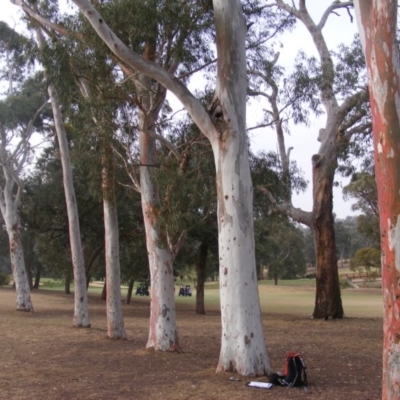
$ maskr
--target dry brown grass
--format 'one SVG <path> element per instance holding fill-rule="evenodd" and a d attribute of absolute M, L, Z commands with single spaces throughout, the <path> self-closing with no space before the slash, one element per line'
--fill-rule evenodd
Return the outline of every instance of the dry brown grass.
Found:
<path fill-rule="evenodd" d="M 105 304 L 96 297 L 90 297 L 91 329 L 77 329 L 71 327 L 73 304 L 72 296 L 50 291 L 35 291 L 32 296 L 35 309 L 35 314 L 16 312 L 14 294 L 11 289 L 1 287 L 0 292 L 0 359 L 0 399 L 54 400 L 79 399 L 210 399 L 274 399 L 363 400 L 380 398 L 381 384 L 382 321 L 378 318 L 347 319 L 335 321 L 317 321 L 292 315 L 263 314 L 263 321 L 272 370 L 282 370 L 286 351 L 300 351 L 304 356 L 308 367 L 309 391 L 276 387 L 270 390 L 252 389 L 245 387 L 245 377 L 238 382 L 230 382 L 231 373 L 214 374 L 219 354 L 220 319 L 218 310 L 210 310 L 204 317 L 193 313 L 194 298 L 190 300 L 193 304 L 177 304 L 177 311 L 180 339 L 184 349 L 183 354 L 156 352 L 145 349 L 148 328 L 149 298 L 134 298 L 132 304 L 123 306 L 125 325 L 128 337 L 128 341 L 114 341 L 106 338 L 106 325 Z M 266 377 L 258 379 L 266 381 Z"/>

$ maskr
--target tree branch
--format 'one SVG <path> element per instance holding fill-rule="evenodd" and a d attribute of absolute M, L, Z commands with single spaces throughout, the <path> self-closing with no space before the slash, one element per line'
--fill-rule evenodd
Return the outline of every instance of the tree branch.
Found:
<path fill-rule="evenodd" d="M 344 3 L 340 3 L 342 2 L 336 0 L 328 7 L 321 18 L 320 22 L 317 24 L 318 29 L 322 30 L 326 23 L 329 16 L 334 10 L 342 8 L 347 8 L 348 10 L 348 7 L 353 5 L 353 1 L 349 1 Z"/>
<path fill-rule="evenodd" d="M 50 29 L 55 31 L 64 36 L 67 36 L 69 33 L 66 28 L 58 24 L 53 23 L 50 21 L 44 18 L 33 9 L 26 3 L 22 0 L 10 0 L 11 3 L 19 7 L 28 15 L 40 23 L 44 26 L 50 28 Z"/>
<path fill-rule="evenodd" d="M 196 124 L 200 129 L 210 140 L 215 137 L 218 137 L 218 133 L 212 122 L 211 118 L 205 109 L 200 103 L 180 80 L 163 69 L 156 64 L 145 59 L 133 51 L 119 39 L 106 23 L 102 17 L 88 0 L 72 0 L 81 10 L 99 36 L 115 55 L 132 68 L 146 74 L 146 75 L 162 84 L 165 88 L 171 91 L 182 103 Z"/>

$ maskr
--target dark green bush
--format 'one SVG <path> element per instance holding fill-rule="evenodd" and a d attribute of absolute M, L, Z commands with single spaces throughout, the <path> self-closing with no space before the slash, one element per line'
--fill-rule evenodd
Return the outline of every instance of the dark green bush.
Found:
<path fill-rule="evenodd" d="M 7 274 L 1 273 L 0 274 L 0 286 L 5 286 L 9 284 L 10 282 L 10 278 Z"/>

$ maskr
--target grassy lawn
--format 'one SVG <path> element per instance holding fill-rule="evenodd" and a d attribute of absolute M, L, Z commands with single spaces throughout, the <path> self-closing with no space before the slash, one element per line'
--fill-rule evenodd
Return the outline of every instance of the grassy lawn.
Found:
<path fill-rule="evenodd" d="M 312 314 L 315 298 L 315 281 L 312 279 L 300 279 L 296 280 L 281 280 L 276 287 L 273 281 L 269 280 L 259 281 L 259 292 L 261 308 L 263 312 L 285 314 L 293 314 L 306 317 Z M 342 292 L 342 299 L 346 317 L 355 318 L 377 318 L 382 317 L 382 296 L 381 289 L 344 289 Z M 195 296 L 196 294 L 193 282 L 177 282 L 175 292 L 176 303 L 182 303 L 195 304 Z M 205 292 L 205 301 L 206 309 L 219 309 L 219 286 L 218 282 L 206 283 Z M 41 280 L 42 284 L 39 290 L 64 290 L 64 286 L 62 281 L 45 278 Z M 193 293 L 192 297 L 186 297 L 178 296 L 179 288 L 181 284 L 191 284 Z M 97 283 L 89 285 L 89 293 L 100 296 L 102 289 L 102 284 Z M 124 299 L 127 293 L 127 286 L 122 286 L 121 292 Z M 135 297 L 136 284 L 133 293 Z M 73 285 L 71 285 L 71 291 L 73 291 Z M 150 297 L 143 297 L 144 300 Z"/>

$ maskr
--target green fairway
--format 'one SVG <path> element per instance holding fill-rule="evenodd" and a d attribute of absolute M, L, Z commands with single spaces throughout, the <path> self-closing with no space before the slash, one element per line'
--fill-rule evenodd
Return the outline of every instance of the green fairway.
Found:
<path fill-rule="evenodd" d="M 261 310 L 267 313 L 292 314 L 306 317 L 311 316 L 313 310 L 315 298 L 315 280 L 309 279 L 300 279 L 296 280 L 290 280 L 280 281 L 279 285 L 275 286 L 272 280 L 259 281 L 259 291 Z M 345 289 L 341 291 L 344 310 L 346 317 L 355 318 L 378 318 L 382 317 L 383 306 L 381 289 Z M 205 304 L 206 308 L 215 310 L 219 309 L 219 286 L 218 282 L 206 283 L 205 290 Z M 40 290 L 46 289 L 53 290 L 64 290 L 64 286 L 62 282 L 58 280 L 44 279 Z M 192 283 L 193 296 L 189 297 L 178 296 L 179 288 L 180 284 L 176 286 L 175 296 L 177 304 L 182 303 L 191 303 L 195 305 L 196 297 L 196 292 Z M 90 284 L 89 290 L 89 294 L 101 296 L 102 283 Z M 121 292 L 124 300 L 126 297 L 127 287 L 122 285 Z M 148 297 L 139 297 L 143 299 L 151 299 Z M 136 285 L 133 292 L 135 298 Z M 73 291 L 73 285 L 71 285 L 71 291 Z"/>

